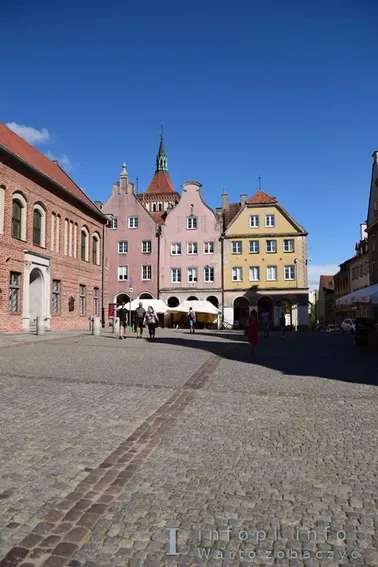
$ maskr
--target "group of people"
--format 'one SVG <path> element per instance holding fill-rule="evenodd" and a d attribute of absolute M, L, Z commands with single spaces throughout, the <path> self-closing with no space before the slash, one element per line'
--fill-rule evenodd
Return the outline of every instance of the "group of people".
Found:
<path fill-rule="evenodd" d="M 252 310 L 249 316 L 247 324 L 245 330 L 245 335 L 247 335 L 248 341 L 251 347 L 251 355 L 255 354 L 255 349 L 257 345 L 258 341 L 259 324 L 258 319 L 258 315 L 256 310 Z M 270 316 L 269 312 L 263 312 L 261 315 L 261 320 L 264 334 L 264 338 L 269 338 L 270 320 Z M 282 313 L 280 317 L 281 339 L 285 339 L 285 328 L 286 326 L 285 315 Z"/>
<path fill-rule="evenodd" d="M 135 312 L 135 325 L 137 334 L 136 339 L 142 339 L 144 327 L 148 327 L 149 333 L 149 337 L 152 341 L 155 337 L 155 332 L 159 322 L 158 316 L 151 305 L 146 311 L 143 306 L 143 303 L 139 301 L 139 305 Z M 117 309 L 119 320 L 119 340 L 126 339 L 127 335 L 128 316 L 128 312 L 126 308 L 126 304 L 122 303 Z M 195 333 L 196 314 L 191 306 L 187 315 L 190 333 Z"/>

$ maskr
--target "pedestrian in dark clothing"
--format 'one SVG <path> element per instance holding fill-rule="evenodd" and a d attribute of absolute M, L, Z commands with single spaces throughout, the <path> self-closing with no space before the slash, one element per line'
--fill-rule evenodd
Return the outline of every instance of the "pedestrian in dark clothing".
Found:
<path fill-rule="evenodd" d="M 117 310 L 119 318 L 119 340 L 126 339 L 127 325 L 127 311 L 125 302 L 123 302 L 120 307 L 117 308 Z"/>
<path fill-rule="evenodd" d="M 281 335 L 281 339 L 285 339 L 285 332 L 286 322 L 285 315 L 282 313 L 280 317 L 280 321 Z"/>
<path fill-rule="evenodd" d="M 137 339 L 141 339 L 143 334 L 143 330 L 146 312 L 146 311 L 143 307 L 143 303 L 139 301 L 139 306 L 136 310 L 136 321 L 137 335 Z"/>

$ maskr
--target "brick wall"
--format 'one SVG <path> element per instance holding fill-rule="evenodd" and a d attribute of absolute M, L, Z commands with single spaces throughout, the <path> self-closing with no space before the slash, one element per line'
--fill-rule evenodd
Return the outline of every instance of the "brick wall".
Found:
<path fill-rule="evenodd" d="M 25 283 L 25 250 L 49 257 L 51 285 L 54 279 L 61 281 L 60 311 L 58 315 L 51 314 L 51 329 L 88 329 L 88 317 L 94 315 L 94 288 L 98 288 L 99 302 L 99 315 L 101 315 L 102 275 L 102 241 L 103 231 L 101 219 L 74 200 L 62 194 L 55 185 L 44 180 L 37 174 L 33 173 L 5 156 L 0 158 L 0 185 L 4 190 L 3 224 L 0 219 L 0 330 L 9 332 L 22 331 L 23 295 Z M 11 233 L 12 215 L 12 196 L 13 192 L 20 192 L 27 202 L 26 240 L 22 241 L 12 237 Z M 41 247 L 33 244 L 33 208 L 36 203 L 40 204 L 45 212 L 45 246 Z M 20 272 L 20 298 L 18 314 L 9 313 L 10 272 Z M 76 257 L 64 255 L 65 218 L 77 225 Z M 80 236 L 82 226 L 87 227 L 89 234 L 89 261 L 82 261 L 80 257 Z M 93 243 L 92 238 L 96 231 L 100 238 L 99 265 L 94 264 L 92 259 Z M 79 285 L 86 285 L 86 315 L 79 315 Z M 52 213 L 61 216 L 59 234 L 59 251 L 56 250 L 57 222 L 54 223 L 54 235 L 52 235 Z M 74 311 L 69 312 L 68 299 L 71 295 L 74 299 Z M 0 218 L 2 213 L 0 206 Z"/>

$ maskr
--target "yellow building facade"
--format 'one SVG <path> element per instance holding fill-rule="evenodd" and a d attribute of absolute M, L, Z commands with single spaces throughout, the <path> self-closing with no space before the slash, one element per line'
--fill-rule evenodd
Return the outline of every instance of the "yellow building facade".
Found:
<path fill-rule="evenodd" d="M 224 321 L 236 328 L 244 326 L 251 310 L 256 309 L 260 315 L 266 310 L 269 314 L 271 327 L 278 327 L 282 312 L 285 316 L 286 324 L 294 328 L 308 326 L 307 236 L 307 231 L 296 222 L 275 198 L 260 190 L 248 200 L 243 195 L 238 207 L 234 204 L 228 205 L 228 199 L 223 198 L 222 214 L 224 221 L 224 248 L 223 263 L 224 285 Z"/>

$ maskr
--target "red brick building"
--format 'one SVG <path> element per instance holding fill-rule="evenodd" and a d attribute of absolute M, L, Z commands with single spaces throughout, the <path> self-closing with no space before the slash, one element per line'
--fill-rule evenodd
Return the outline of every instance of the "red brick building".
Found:
<path fill-rule="evenodd" d="M 37 316 L 45 319 L 46 329 L 88 329 L 88 317 L 95 315 L 101 316 L 103 289 L 103 283 L 106 279 L 103 267 L 103 246 L 106 218 L 96 206 L 60 167 L 5 126 L 0 123 L 0 332 L 30 331 L 34 329 Z"/>

